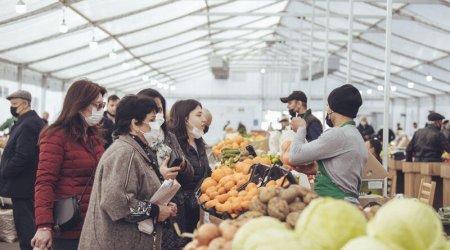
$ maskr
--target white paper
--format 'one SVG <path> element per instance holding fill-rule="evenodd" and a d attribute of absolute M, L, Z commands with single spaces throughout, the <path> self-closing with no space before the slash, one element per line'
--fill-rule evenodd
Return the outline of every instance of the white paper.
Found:
<path fill-rule="evenodd" d="M 155 193 L 150 200 L 151 204 L 167 205 L 177 193 L 181 186 L 176 180 L 165 180 L 160 187 Z"/>

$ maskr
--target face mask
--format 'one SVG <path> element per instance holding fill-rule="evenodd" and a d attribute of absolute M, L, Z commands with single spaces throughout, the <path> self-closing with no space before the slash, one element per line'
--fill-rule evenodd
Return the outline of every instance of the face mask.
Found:
<path fill-rule="evenodd" d="M 326 124 L 330 127 L 334 127 L 334 124 L 332 123 L 330 115 L 332 114 L 327 114 L 326 119 Z"/>
<path fill-rule="evenodd" d="M 289 113 L 292 118 L 293 118 L 297 116 L 297 114 L 293 109 L 289 109 Z"/>
<path fill-rule="evenodd" d="M 12 116 L 16 117 L 20 116 L 19 115 L 17 112 L 18 107 L 12 107 L 11 105 L 10 109 L 10 113 L 11 111 Z"/>
<path fill-rule="evenodd" d="M 155 118 L 155 122 L 159 124 L 159 127 L 163 125 L 165 121 L 163 113 L 157 113 Z"/>
<path fill-rule="evenodd" d="M 205 129 L 203 131 L 205 135 L 209 130 L 209 126 L 205 125 Z"/>
<path fill-rule="evenodd" d="M 92 114 L 90 116 L 86 117 L 84 117 L 85 120 L 89 127 L 90 126 L 94 126 L 98 124 L 102 120 L 103 116 L 103 112 L 102 110 L 98 110 L 95 108 L 93 109 L 92 110 Z"/>
<path fill-rule="evenodd" d="M 148 144 L 153 144 L 158 139 L 160 127 L 157 122 L 150 122 L 150 124 L 151 130 L 148 132 L 141 132 L 146 140 Z"/>
<path fill-rule="evenodd" d="M 204 132 L 199 129 L 191 124 L 189 121 L 188 123 L 193 127 L 191 131 L 190 131 L 192 135 L 193 135 L 195 139 L 200 139 L 204 134 Z"/>

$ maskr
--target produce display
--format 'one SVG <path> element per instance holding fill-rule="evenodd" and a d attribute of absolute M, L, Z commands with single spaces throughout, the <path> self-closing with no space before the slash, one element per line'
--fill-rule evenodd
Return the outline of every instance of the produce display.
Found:
<path fill-rule="evenodd" d="M 214 146 L 212 147 L 212 151 L 216 156 L 221 157 L 223 153 L 222 150 L 225 149 L 235 149 L 244 148 L 249 145 L 249 143 L 248 139 L 241 136 L 238 136 L 234 138 L 229 138 L 225 139 Z"/>

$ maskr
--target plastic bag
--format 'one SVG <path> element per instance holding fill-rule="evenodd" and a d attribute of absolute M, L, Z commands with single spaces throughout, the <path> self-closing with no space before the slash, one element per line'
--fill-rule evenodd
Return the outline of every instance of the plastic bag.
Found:
<path fill-rule="evenodd" d="M 12 209 L 0 209 L 0 241 L 11 243 L 15 242 L 17 239 L 17 234 L 15 228 Z"/>

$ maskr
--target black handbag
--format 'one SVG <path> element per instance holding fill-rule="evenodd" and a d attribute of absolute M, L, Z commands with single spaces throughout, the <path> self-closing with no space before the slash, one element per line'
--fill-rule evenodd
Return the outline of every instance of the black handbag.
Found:
<path fill-rule="evenodd" d="M 95 173 L 95 169 L 94 169 L 88 181 L 85 186 L 83 192 L 78 200 L 76 196 L 68 198 L 58 200 L 54 201 L 53 212 L 54 224 L 53 229 L 54 227 L 55 232 L 62 232 L 67 231 L 75 227 L 81 220 L 81 213 L 79 205 L 84 195 L 91 180 Z"/>

